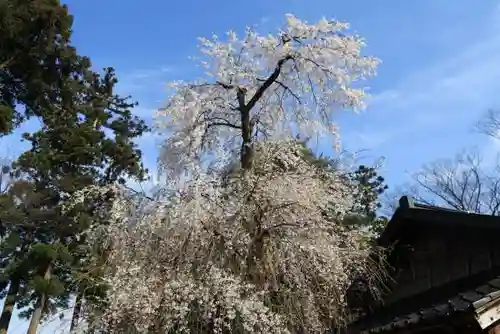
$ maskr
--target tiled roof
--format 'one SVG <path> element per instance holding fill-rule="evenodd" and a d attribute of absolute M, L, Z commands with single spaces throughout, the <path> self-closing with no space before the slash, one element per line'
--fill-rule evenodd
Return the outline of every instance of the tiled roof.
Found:
<path fill-rule="evenodd" d="M 404 328 L 423 321 L 432 320 L 441 317 L 445 317 L 459 312 L 474 311 L 488 303 L 494 300 L 500 299 L 500 276 L 499 276 L 474 289 L 463 292 L 444 302 L 434 304 L 431 306 L 403 316 L 393 318 L 391 321 L 372 326 L 368 329 L 361 330 L 360 334 L 382 333 Z"/>
<path fill-rule="evenodd" d="M 385 228 L 378 240 L 379 245 L 384 247 L 389 245 L 400 237 L 405 227 L 417 224 L 423 224 L 460 226 L 468 226 L 476 228 L 482 228 L 500 230 L 500 216 L 494 216 L 490 215 L 473 213 L 417 203 L 410 197 L 404 196 L 399 199 L 399 206 Z"/>
<path fill-rule="evenodd" d="M 472 316 L 477 316 L 481 313 L 483 308 L 488 307 L 496 301 L 500 301 L 500 268 L 491 269 L 486 272 L 450 282 L 442 286 L 433 288 L 413 296 L 385 305 L 379 305 L 351 324 L 349 332 L 359 334 L 395 332 L 413 325 L 427 325 L 442 317 L 459 316 L 466 312 Z M 416 203 L 410 197 L 404 196 L 399 201 L 399 206 L 378 241 L 379 245 L 384 247 L 392 245 L 395 241 L 399 241 L 406 235 L 412 235 L 415 227 L 424 228 L 437 225 L 454 228 L 459 226 L 469 228 L 478 228 L 491 233 L 498 231 L 500 227 L 500 217 L 471 213 Z"/>

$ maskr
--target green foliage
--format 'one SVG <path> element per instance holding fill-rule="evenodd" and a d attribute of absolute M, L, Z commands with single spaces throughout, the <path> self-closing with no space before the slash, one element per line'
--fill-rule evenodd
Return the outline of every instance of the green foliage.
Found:
<path fill-rule="evenodd" d="M 106 223 L 95 216 L 93 210 L 96 203 L 85 203 L 62 215 L 61 206 L 76 191 L 90 185 L 124 182 L 127 176 L 143 180 L 147 172 L 141 162 L 141 153 L 132 140 L 149 130 L 144 121 L 134 116 L 132 110 L 136 103 L 115 93 L 114 88 L 118 81 L 112 68 L 107 68 L 101 73 L 94 72 L 89 58 L 80 56 L 70 42 L 72 19 L 65 6 L 56 0 L 0 0 L 0 110 L 0 135 L 7 134 L 29 117 L 35 116 L 42 124 L 41 129 L 33 133 L 26 133 L 22 136 L 32 146 L 13 163 L 13 169 L 3 171 L 23 176 L 0 195 L 0 230 L 2 237 L 0 244 L 0 289 L 5 296 L 8 281 L 20 280 L 17 308 L 34 305 L 42 294 L 50 297 L 43 307 L 45 315 L 67 304 L 70 294 L 82 289 L 80 275 L 88 270 L 80 261 L 88 250 L 83 250 L 79 234 L 92 223 Z M 87 282 L 84 287 L 88 293 L 103 294 L 102 287 Z M 23 315 L 29 317 L 34 310 L 31 306 Z M 50 279 L 44 278 L 50 270 Z"/>
<path fill-rule="evenodd" d="M 376 167 L 369 167 L 361 164 L 357 169 L 351 172 L 346 175 L 346 181 L 352 182 L 358 187 L 359 195 L 358 202 L 360 205 L 352 209 L 352 214 L 344 219 L 344 224 L 351 226 L 364 228 L 375 237 L 379 235 L 385 227 L 388 221 L 386 217 L 378 216 L 377 211 L 382 205 L 379 200 L 380 197 L 388 188 L 383 177 L 379 175 Z M 303 140 L 296 138 L 302 147 L 303 158 L 315 166 L 322 169 L 337 169 L 337 161 L 321 154 L 317 155 L 307 146 L 308 140 Z"/>
<path fill-rule="evenodd" d="M 388 188 L 383 177 L 379 175 L 376 169 L 377 168 L 360 165 L 357 170 L 350 174 L 351 180 L 358 184 L 360 188 L 362 209 L 361 212 L 374 219 L 376 215 L 376 210 L 381 208 L 381 204 L 378 200 L 379 196 L 383 194 Z"/>
<path fill-rule="evenodd" d="M 71 34 L 72 17 L 68 14 L 66 6 L 61 6 L 58 0 L 0 0 L 0 135 L 9 133 L 25 119 L 30 116 L 37 115 L 45 108 L 53 103 L 56 97 L 51 90 L 57 85 L 59 61 L 73 57 L 77 51 L 67 45 Z"/>
<path fill-rule="evenodd" d="M 14 114 L 14 110 L 11 106 L 1 105 L 0 106 L 0 135 L 4 135 L 12 132 L 15 126 L 19 121 L 16 121 L 15 117 L 19 117 L 18 116 Z"/>
<path fill-rule="evenodd" d="M 369 232 L 376 236 L 380 235 L 387 223 L 387 218 L 382 216 L 377 216 L 377 210 L 381 208 L 382 205 L 379 200 L 380 197 L 388 188 L 383 177 L 379 175 L 377 169 L 374 167 L 368 167 L 364 165 L 360 165 L 355 171 L 350 173 L 349 176 L 350 180 L 358 186 L 360 196 L 359 197 L 360 208 L 352 211 L 355 214 L 347 218 L 346 221 L 350 225 L 367 228 Z"/>
<path fill-rule="evenodd" d="M 32 183 L 24 180 L 20 180 L 13 184 L 8 193 L 3 196 L 0 205 L 0 217 L 5 224 L 6 236 L 0 244 L 0 251 L 2 255 L 4 274 L 2 281 L 7 282 L 15 279 L 20 281 L 21 291 L 17 304 L 18 308 L 29 305 L 36 296 L 35 291 L 48 291 L 45 286 L 39 284 L 43 275 L 40 275 L 42 265 L 48 261 L 57 260 L 68 260 L 68 253 L 61 250 L 61 246 L 55 247 L 45 244 L 49 239 L 53 228 L 48 220 L 55 211 L 45 209 L 49 199 L 36 191 Z M 58 286 L 62 285 L 55 276 L 49 286 Z M 56 288 L 49 291 L 57 291 Z"/>

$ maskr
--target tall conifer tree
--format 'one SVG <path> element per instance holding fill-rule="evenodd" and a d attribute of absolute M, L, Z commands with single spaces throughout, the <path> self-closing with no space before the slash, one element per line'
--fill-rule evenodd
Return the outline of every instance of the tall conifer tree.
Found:
<path fill-rule="evenodd" d="M 117 81 L 113 68 L 106 68 L 102 74 L 92 71 L 90 59 L 79 55 L 70 42 L 72 19 L 66 7 L 56 0 L 0 0 L 0 134 L 8 134 L 27 118 L 36 117 L 41 122 L 41 129 L 34 133 L 24 134 L 24 138 L 31 146 L 15 163 L 15 172 L 24 174 L 22 179 L 12 186 L 8 193 L 3 195 L 0 202 L 2 231 L 0 249 L 2 272 L 0 287 L 8 298 L 0 319 L 0 334 L 6 333 L 14 304 L 20 307 L 30 306 L 22 315 L 31 318 L 29 333 L 35 333 L 41 318 L 67 303 L 70 293 L 78 293 L 77 305 L 81 300 L 82 292 L 76 284 L 74 273 L 79 271 L 79 260 L 82 255 L 78 235 L 92 223 L 96 223 L 90 203 L 85 203 L 64 214 L 61 207 L 76 191 L 90 185 L 123 182 L 127 176 L 143 179 L 145 171 L 140 161 L 141 153 L 132 141 L 148 129 L 144 122 L 133 115 L 131 111 L 135 104 L 113 92 Z"/>

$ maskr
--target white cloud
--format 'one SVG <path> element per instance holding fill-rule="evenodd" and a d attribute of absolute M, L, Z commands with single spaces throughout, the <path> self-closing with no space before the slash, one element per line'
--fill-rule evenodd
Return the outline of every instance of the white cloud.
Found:
<path fill-rule="evenodd" d="M 392 132 L 390 133 L 386 131 L 382 130 L 372 130 L 374 131 L 360 132 L 352 132 L 348 133 L 345 137 L 345 141 L 350 142 L 356 142 L 356 147 L 361 147 L 365 149 L 371 149 L 376 147 L 386 142 L 394 136 L 398 132 Z"/>
<path fill-rule="evenodd" d="M 260 25 L 264 25 L 268 23 L 269 23 L 270 19 L 269 17 L 262 17 L 261 19 L 260 17 L 259 23 Z"/>
<path fill-rule="evenodd" d="M 153 69 L 141 69 L 133 71 L 125 76 L 126 79 L 130 80 L 134 80 L 149 79 L 155 77 L 161 76 L 166 73 L 170 73 L 173 72 L 173 67 L 167 66 L 161 66 L 161 67 Z"/>
<path fill-rule="evenodd" d="M 498 97 L 500 90 L 500 26 L 498 22 L 500 12 L 493 12 L 485 23 L 488 25 L 488 34 L 478 34 L 475 40 L 462 40 L 462 36 L 458 32 L 453 36 L 447 36 L 454 39 L 455 44 L 462 45 L 461 50 L 443 61 L 438 62 L 408 75 L 393 87 L 376 94 L 371 98 L 367 113 L 383 121 L 383 133 L 379 128 L 380 124 L 375 124 L 362 135 L 366 138 L 378 138 L 370 141 L 375 142 L 379 145 L 403 133 L 431 126 L 438 126 L 450 121 L 463 122 L 474 122 L 486 109 L 497 106 L 500 101 Z M 393 126 L 386 120 L 392 120 Z"/>
<path fill-rule="evenodd" d="M 169 81 L 170 76 L 176 71 L 176 68 L 170 66 L 165 65 L 152 68 L 138 69 L 122 73 L 118 73 L 119 83 L 118 81 L 117 89 L 125 94 L 133 94 L 133 96 L 140 95 L 145 91 L 149 91 L 153 90 L 155 92 L 162 90 L 166 82 Z"/>
<path fill-rule="evenodd" d="M 133 114 L 134 114 L 140 117 L 148 120 L 153 118 L 155 115 L 158 109 L 152 108 L 141 107 L 140 105 L 133 109 Z"/>

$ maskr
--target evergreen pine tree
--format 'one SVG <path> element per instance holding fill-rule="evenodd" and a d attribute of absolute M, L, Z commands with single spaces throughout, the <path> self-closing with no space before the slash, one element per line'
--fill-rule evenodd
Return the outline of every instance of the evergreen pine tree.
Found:
<path fill-rule="evenodd" d="M 58 0 L 0 0 L 0 136 L 8 134 L 25 119 L 38 114 L 44 107 L 54 102 L 54 95 L 50 94 L 52 89 L 57 83 L 57 71 L 54 67 L 58 59 L 63 59 L 74 56 L 76 50 L 68 45 L 71 32 L 72 17 L 68 13 L 66 6 L 61 5 Z"/>
<path fill-rule="evenodd" d="M 34 185 L 36 194 L 47 199 L 43 206 L 35 208 L 43 219 L 38 223 L 39 238 L 31 247 L 32 253 L 31 257 L 37 259 L 38 267 L 31 283 L 32 293 L 24 295 L 22 305 L 35 304 L 34 308 L 27 311 L 26 316 L 31 315 L 31 329 L 35 330 L 43 314 L 48 314 L 59 305 L 51 306 L 52 302 L 47 296 L 56 296 L 63 306 L 66 301 L 68 290 L 67 286 L 72 280 L 69 272 L 78 259 L 67 255 L 75 255 L 79 244 L 78 235 L 89 226 L 93 219 L 91 207 L 75 207 L 72 212 L 62 213 L 61 206 L 77 191 L 91 185 L 124 182 L 127 175 L 142 179 L 145 172 L 140 161 L 141 152 L 136 149 L 132 139 L 142 134 L 147 128 L 143 122 L 132 115 L 131 110 L 134 105 L 124 98 L 114 95 L 113 88 L 117 81 L 111 68 L 101 77 L 86 67 L 78 77 L 76 72 L 61 73 L 59 92 L 62 103 L 42 111 L 43 128 L 34 134 L 26 134 L 25 139 L 31 143 L 32 148 L 20 157 L 16 165 Z M 57 286 L 66 286 L 65 290 Z"/>
<path fill-rule="evenodd" d="M 41 319 L 58 308 L 67 305 L 71 293 L 79 293 L 79 303 L 83 297 L 74 274 L 82 270 L 79 260 L 83 257 L 78 235 L 92 223 L 99 223 L 93 215 L 91 203 L 75 207 L 71 212 L 63 213 L 61 207 L 76 191 L 90 185 L 124 182 L 126 175 L 142 179 L 146 173 L 140 161 L 141 153 L 131 141 L 148 130 L 143 121 L 133 116 L 131 111 L 135 104 L 113 92 L 117 81 L 112 68 L 107 68 L 101 76 L 92 70 L 90 60 L 77 54 L 76 50 L 70 43 L 72 18 L 65 7 L 56 0 L 0 0 L 0 105 L 0 134 L 7 134 L 28 117 L 36 116 L 43 126 L 38 132 L 23 135 L 32 147 L 18 158 L 15 165 L 16 173 L 23 173 L 23 180 L 17 182 L 8 193 L 3 195 L 0 202 L 2 235 L 0 247 L 2 273 L 0 287 L 8 302 L 0 319 L 0 333 L 6 332 L 14 304 L 19 308 L 29 307 L 22 315 L 31 318 L 29 333 L 35 333 Z"/>
<path fill-rule="evenodd" d="M 352 214 L 344 219 L 344 223 L 360 228 L 364 228 L 376 238 L 381 233 L 388 221 L 386 217 L 381 216 L 377 214 L 377 210 L 380 209 L 381 205 L 379 198 L 388 188 L 384 178 L 379 175 L 376 167 L 363 165 L 359 165 L 356 169 L 346 175 L 346 180 L 355 184 L 358 188 L 359 193 L 358 200 L 359 205 L 351 210 Z M 303 158 L 318 168 L 335 169 L 338 161 L 322 154 L 317 155 L 307 146 L 308 140 L 297 138 L 302 147 Z"/>

